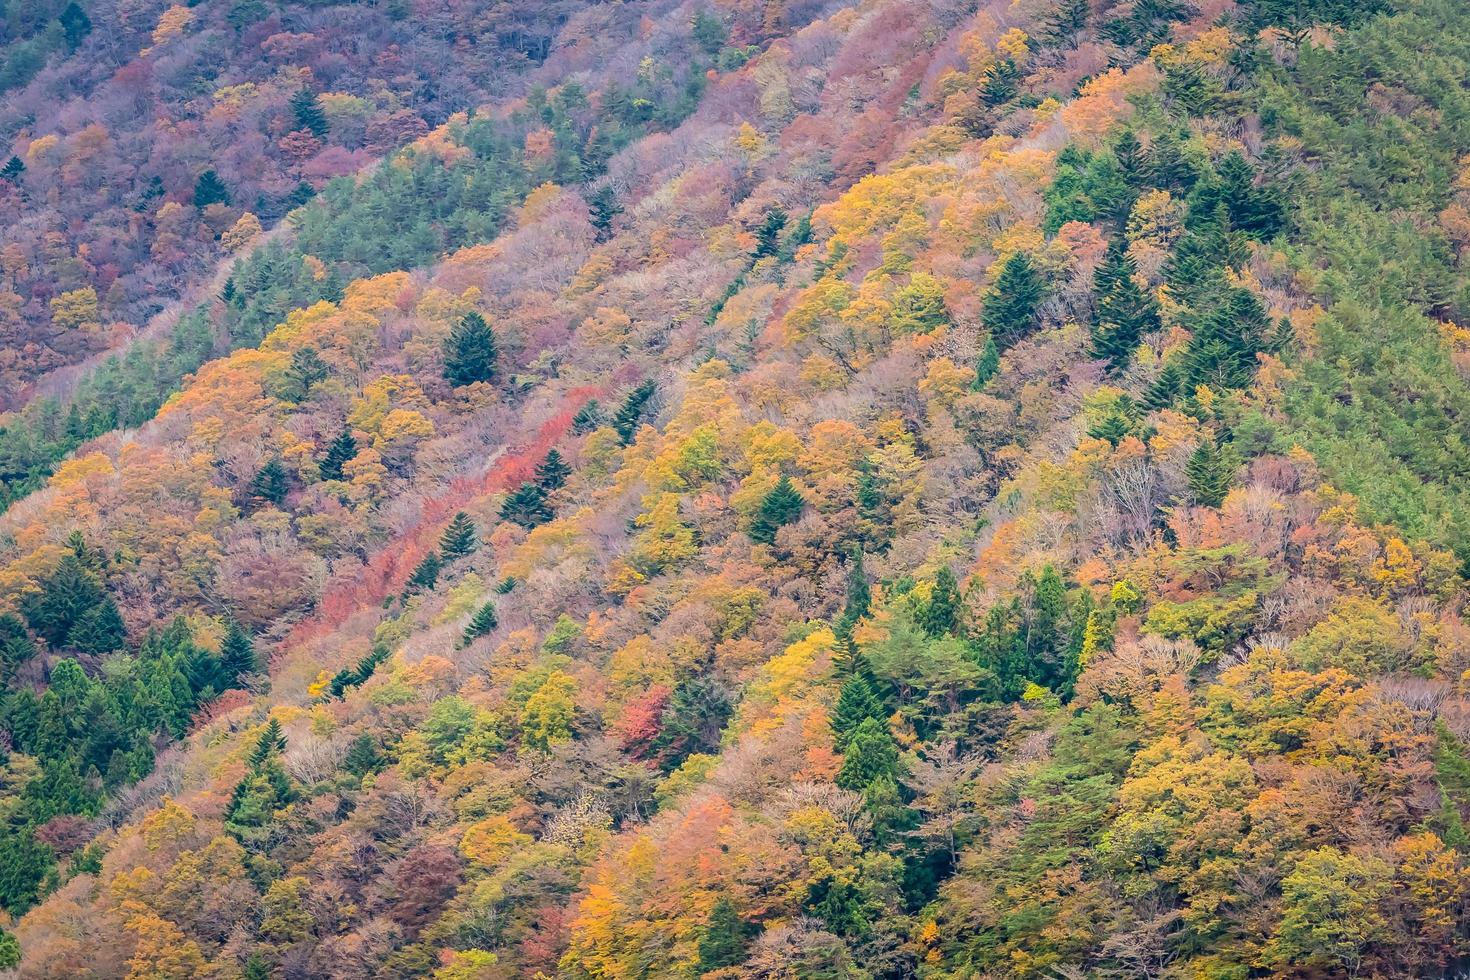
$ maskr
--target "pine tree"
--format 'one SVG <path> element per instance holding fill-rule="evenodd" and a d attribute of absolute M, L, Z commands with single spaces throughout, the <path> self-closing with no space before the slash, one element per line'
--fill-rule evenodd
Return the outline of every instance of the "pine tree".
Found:
<path fill-rule="evenodd" d="M 854 733 L 865 721 L 872 720 L 882 722 L 885 716 L 883 704 L 874 691 L 871 683 L 863 673 L 853 673 L 844 684 L 830 718 L 834 744 L 838 751 L 845 751 Z"/>
<path fill-rule="evenodd" d="M 1124 181 L 1133 188 L 1147 182 L 1149 177 L 1148 169 L 1148 157 L 1135 133 L 1129 128 L 1119 136 L 1113 147 L 1113 153 Z"/>
<path fill-rule="evenodd" d="M 367 734 L 361 734 L 352 741 L 343 761 L 344 770 L 359 777 L 363 776 L 372 771 L 378 766 L 381 757 L 373 738 Z"/>
<path fill-rule="evenodd" d="M 281 393 L 284 399 L 298 404 L 306 399 L 314 385 L 328 377 L 328 368 L 314 348 L 304 347 L 292 350 L 291 361 L 282 376 Z"/>
<path fill-rule="evenodd" d="M 1079 35 L 1086 29 L 1091 12 L 1090 0 L 1062 0 L 1057 11 L 1048 24 L 1042 37 L 1048 46 L 1072 49 L 1077 47 Z"/>
<path fill-rule="evenodd" d="M 788 477 L 783 476 L 772 490 L 764 497 L 751 525 L 749 535 L 752 541 L 762 544 L 773 544 L 779 528 L 798 520 L 806 503 Z"/>
<path fill-rule="evenodd" d="M 284 752 L 287 743 L 282 727 L 277 719 L 272 716 L 258 737 L 249 760 L 251 767 L 258 770 L 273 756 Z"/>
<path fill-rule="evenodd" d="M 85 10 L 73 0 L 62 11 L 56 19 L 62 28 L 64 40 L 68 51 L 75 51 L 90 32 L 93 25 Z"/>
<path fill-rule="evenodd" d="M 83 616 L 103 601 L 105 594 L 96 576 L 76 552 L 72 551 L 63 556 L 55 572 L 42 581 L 40 590 L 26 594 L 21 601 L 21 609 L 30 627 L 55 650 L 64 646 L 72 629 Z"/>
<path fill-rule="evenodd" d="M 412 592 L 433 590 L 443 566 L 442 559 L 436 550 L 428 554 L 415 568 L 407 582 L 407 591 Z"/>
<path fill-rule="evenodd" d="M 211 204 L 217 204 L 230 205 L 230 196 L 229 191 L 214 169 L 207 169 L 200 174 L 196 181 L 194 192 L 194 206 L 201 209 Z"/>
<path fill-rule="evenodd" d="M 460 646 L 468 646 L 473 640 L 494 630 L 498 625 L 498 618 L 496 609 L 493 603 L 487 601 L 478 609 L 464 629 Z"/>
<path fill-rule="evenodd" d="M 561 455 L 556 449 L 552 448 L 548 452 L 545 458 L 537 467 L 535 472 L 537 484 L 548 493 L 554 492 L 564 486 L 572 471 L 571 467 L 567 465 Z"/>
<path fill-rule="evenodd" d="M 544 490 L 534 483 L 524 482 L 519 488 L 508 495 L 501 507 L 500 516 L 502 520 L 508 520 L 529 530 L 550 520 L 553 515 Z"/>
<path fill-rule="evenodd" d="M 698 942 L 698 960 L 695 973 L 701 975 L 720 969 L 735 967 L 745 962 L 751 930 L 739 917 L 732 902 L 728 898 L 720 897 L 712 909 L 706 927 Z"/>
<path fill-rule="evenodd" d="M 862 551 L 856 548 L 848 576 L 844 609 L 835 626 L 836 637 L 844 646 L 849 644 L 852 630 L 870 608 L 871 593 L 866 576 Z"/>
<path fill-rule="evenodd" d="M 1196 322 L 1192 339 L 1185 355 L 1185 368 L 1190 385 L 1204 384 L 1223 389 L 1243 387 L 1250 382 L 1269 321 L 1260 302 L 1250 290 L 1232 286 L 1218 303 Z"/>
<path fill-rule="evenodd" d="M 641 384 L 629 394 L 613 419 L 613 427 L 618 434 L 623 445 L 631 444 L 647 409 L 657 390 L 654 382 L 650 380 Z"/>
<path fill-rule="evenodd" d="M 339 481 L 344 478 L 343 466 L 357 455 L 357 442 L 350 429 L 344 427 L 330 445 L 319 466 L 320 477 L 324 480 L 334 480 Z"/>
<path fill-rule="evenodd" d="M 17 156 L 13 155 L 0 170 L 0 178 L 15 185 L 26 169 L 24 162 Z"/>
<path fill-rule="evenodd" d="M 443 532 L 440 539 L 440 551 L 446 563 L 475 552 L 478 542 L 476 525 L 465 512 L 457 512 Z"/>
<path fill-rule="evenodd" d="M 1108 413 L 1100 422 L 1088 429 L 1088 435 L 1094 438 L 1106 440 L 1115 447 L 1131 432 L 1131 423 L 1122 413 L 1115 408 Z"/>
<path fill-rule="evenodd" d="M 1161 323 L 1157 302 L 1135 280 L 1136 266 L 1125 250 L 1123 241 L 1119 239 L 1113 242 L 1105 259 L 1095 274 L 1094 281 L 1097 303 L 1092 332 L 1095 355 L 1107 360 L 1115 371 L 1126 367 L 1144 334 L 1160 329 Z"/>
<path fill-rule="evenodd" d="M 444 345 L 444 377 L 452 387 L 461 387 L 480 382 L 490 382 L 494 377 L 498 356 L 496 339 L 493 331 L 479 313 L 467 313 L 454 327 Z"/>
<path fill-rule="evenodd" d="M 923 608 L 918 618 L 918 625 L 931 636 L 940 637 L 954 633 L 958 630 L 961 607 L 961 598 L 953 572 L 946 565 L 938 572 L 928 601 Z"/>
<path fill-rule="evenodd" d="M 1196 502 L 1207 507 L 1218 507 L 1225 499 L 1233 482 L 1233 461 L 1228 453 L 1220 449 L 1212 439 L 1205 438 L 1188 459 L 1185 472 L 1191 495 Z"/>
<path fill-rule="evenodd" d="M 257 472 L 250 485 L 250 492 L 253 496 L 278 506 L 284 502 L 289 489 L 286 471 L 278 458 L 272 458 Z"/>
<path fill-rule="evenodd" d="M 996 281 L 994 290 L 984 303 L 982 313 L 983 320 L 1000 350 L 1006 349 L 1032 332 L 1037 327 L 1039 307 L 1044 294 L 1044 284 L 1026 255 L 1018 252 L 1006 260 Z"/>
<path fill-rule="evenodd" d="M 251 954 L 244 965 L 243 976 L 244 980 L 270 980 L 271 974 L 271 969 L 268 962 L 259 952 Z"/>
<path fill-rule="evenodd" d="M 786 211 L 778 206 L 767 211 L 761 224 L 755 232 L 757 244 L 752 256 L 756 259 L 776 256 L 780 250 L 780 233 L 784 228 L 788 218 Z"/>
<path fill-rule="evenodd" d="M 897 744 L 884 724 L 877 719 L 869 718 L 860 723 L 853 731 L 844 753 L 844 762 L 835 779 L 836 784 L 842 788 L 862 792 L 876 780 L 886 777 L 896 779 L 900 772 Z"/>
<path fill-rule="evenodd" d="M 219 662 L 226 683 L 230 685 L 238 684 L 242 676 L 259 672 L 260 664 L 250 636 L 234 617 L 229 617 L 226 622 L 226 631 L 220 647 Z"/>
<path fill-rule="evenodd" d="M 1148 411 L 1156 411 L 1171 405 L 1183 387 L 1183 377 L 1181 372 L 1173 361 L 1168 361 L 1144 396 L 1142 404 Z"/>
<path fill-rule="evenodd" d="M 983 390 L 999 371 L 999 351 L 992 336 L 987 336 L 985 343 L 977 360 L 975 371 L 975 380 L 972 386 L 973 390 L 979 391 Z"/>
<path fill-rule="evenodd" d="M 573 417 L 571 425 L 573 433 L 580 435 L 594 430 L 603 423 L 603 414 L 600 405 L 596 399 L 591 399 L 583 405 Z"/>
<path fill-rule="evenodd" d="M 613 222 L 619 214 L 623 213 L 624 209 L 617 199 L 616 192 L 610 184 L 604 184 L 588 198 L 589 214 L 590 220 L 596 232 L 596 241 L 605 242 L 610 238 Z"/>
<path fill-rule="evenodd" d="M 126 627 L 116 605 L 109 595 L 104 598 L 81 616 L 69 631 L 67 645 L 82 652 L 93 654 L 108 653 L 122 648 L 126 641 Z"/>
<path fill-rule="evenodd" d="M 295 129 L 308 131 L 316 137 L 325 137 L 329 130 L 329 123 L 321 107 L 317 96 L 307 88 L 302 87 L 291 99 L 290 106 L 295 122 Z"/>

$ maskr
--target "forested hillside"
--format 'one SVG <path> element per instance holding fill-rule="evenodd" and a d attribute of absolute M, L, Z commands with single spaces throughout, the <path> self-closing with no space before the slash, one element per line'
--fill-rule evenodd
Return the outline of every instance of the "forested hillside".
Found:
<path fill-rule="evenodd" d="M 0 966 L 26 977 L 765 978 L 1450 977 L 1470 959 L 1470 436 L 1470 9 L 1452 0 L 1134 0 L 654 0 L 617 4 L 214 4 L 147 10 L 79 1 L 57 10 L 5 9 L 1 80 L 23 169 L 11 168 L 5 251 L 14 378 L 73 363 L 0 422 L 0 731 Z M 188 295 L 179 316 L 132 337 L 153 309 Z M 64 326 L 96 341 L 33 351 Z M 169 265 L 166 209 L 189 225 Z M 106 119 L 99 167 L 77 156 Z M 66 104 L 48 150 L 41 107 Z M 124 217 L 154 171 L 165 189 Z"/>

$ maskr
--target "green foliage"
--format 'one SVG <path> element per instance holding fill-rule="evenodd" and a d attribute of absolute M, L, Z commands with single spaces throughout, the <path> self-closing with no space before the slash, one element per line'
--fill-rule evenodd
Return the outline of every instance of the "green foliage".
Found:
<path fill-rule="evenodd" d="M 65 646 L 72 631 L 92 610 L 104 602 L 105 594 L 95 572 L 85 564 L 81 556 L 72 551 L 64 555 L 55 571 L 41 581 L 39 590 L 25 596 L 20 606 L 30 627 L 55 650 Z"/>
<path fill-rule="evenodd" d="M 1044 283 L 1025 254 L 1018 252 L 1008 258 L 1002 267 L 992 292 L 985 300 L 982 312 L 982 319 L 998 348 L 1003 351 L 1035 331 L 1039 323 L 1039 308 L 1045 293 Z"/>
<path fill-rule="evenodd" d="M 955 634 L 960 629 L 961 599 L 956 579 L 949 567 L 945 566 L 937 573 L 930 595 L 916 618 L 917 624 L 931 636 L 938 637 Z"/>
<path fill-rule="evenodd" d="M 251 637 L 237 620 L 232 617 L 227 619 L 225 635 L 221 643 L 219 660 L 226 683 L 230 685 L 238 684 L 243 676 L 260 672 L 261 667 Z"/>
<path fill-rule="evenodd" d="M 752 541 L 762 544 L 772 545 L 780 528 L 796 521 L 800 516 L 805 506 L 805 500 L 789 479 L 783 476 L 773 488 L 763 498 L 750 527 L 749 534 Z"/>
<path fill-rule="evenodd" d="M 1236 463 L 1232 453 L 1219 447 L 1213 439 L 1205 438 L 1188 458 L 1185 472 L 1191 495 L 1196 502 L 1206 507 L 1217 507 L 1223 502 L 1233 483 Z"/>
<path fill-rule="evenodd" d="M 322 479 L 339 481 L 344 478 L 343 466 L 357 455 L 357 442 L 350 429 L 344 427 L 337 437 L 333 440 L 319 465 L 319 472 Z"/>
<path fill-rule="evenodd" d="M 478 637 L 483 636 L 494 630 L 498 625 L 498 618 L 496 609 L 493 602 L 487 601 L 476 611 L 465 628 L 462 636 L 461 645 L 466 646 Z"/>
<path fill-rule="evenodd" d="M 328 377 L 330 371 L 315 349 L 310 347 L 299 347 L 291 351 L 291 362 L 284 373 L 280 393 L 281 397 L 291 402 L 298 403 L 305 401 L 314 385 Z"/>
<path fill-rule="evenodd" d="M 473 553 L 478 545 L 478 530 L 473 520 L 465 512 L 457 512 L 440 536 L 439 551 L 446 563 L 450 562 Z"/>
<path fill-rule="evenodd" d="M 207 169 L 199 174 L 195 184 L 193 198 L 195 207 L 202 208 L 212 204 L 222 204 L 227 206 L 231 203 L 229 190 L 214 169 Z"/>
<path fill-rule="evenodd" d="M 788 216 L 785 210 L 779 207 L 773 207 L 766 212 L 761 223 L 755 230 L 756 246 L 752 257 L 757 260 L 764 258 L 777 256 L 781 251 L 780 236 L 787 223 Z"/>
<path fill-rule="evenodd" d="M 280 459 L 273 457 L 267 461 L 255 475 L 250 485 L 251 496 L 278 506 L 283 504 L 289 491 L 289 485 L 287 473 Z"/>
<path fill-rule="evenodd" d="M 697 973 L 701 975 L 720 969 L 738 966 L 747 960 L 749 943 L 753 929 L 740 919 L 733 903 L 727 898 L 721 897 L 713 907 L 698 944 L 698 961 L 695 968 Z"/>
<path fill-rule="evenodd" d="M 844 752 L 854 733 L 863 722 L 870 720 L 881 722 L 887 717 L 883 704 L 874 691 L 867 677 L 860 673 L 854 673 L 843 685 L 837 702 L 832 711 L 831 718 L 834 746 L 839 751 Z"/>
<path fill-rule="evenodd" d="M 544 489 L 535 483 L 523 482 L 520 487 L 510 493 L 503 502 L 500 512 L 501 519 L 511 521 L 528 530 L 552 519 L 553 514 Z"/>
<path fill-rule="evenodd" d="M 1161 322 L 1157 302 L 1135 279 L 1137 269 L 1120 239 L 1115 239 L 1094 277 L 1095 307 L 1092 328 L 1093 345 L 1096 355 L 1107 360 L 1113 370 L 1120 370 L 1126 367 L 1143 336 L 1161 328 Z"/>
<path fill-rule="evenodd" d="M 563 487 L 573 471 L 556 449 L 552 448 L 535 470 L 536 484 L 549 494 Z"/>
<path fill-rule="evenodd" d="M 444 377 L 452 387 L 461 387 L 480 382 L 489 382 L 494 378 L 498 356 L 497 342 L 494 333 L 480 314 L 471 311 L 459 320 L 452 329 L 444 347 Z"/>
<path fill-rule="evenodd" d="M 295 123 L 295 129 L 308 131 L 315 137 L 325 137 L 329 130 L 329 123 L 315 93 L 306 88 L 301 88 L 291 98 L 290 107 Z"/>
<path fill-rule="evenodd" d="M 993 336 L 987 336 L 976 363 L 973 390 L 982 391 L 996 375 L 999 370 L 999 351 Z"/>
<path fill-rule="evenodd" d="M 849 737 L 842 766 L 835 780 L 838 787 L 863 792 L 877 780 L 895 780 L 901 772 L 897 745 L 886 727 L 877 719 L 869 718 L 858 724 Z"/>
<path fill-rule="evenodd" d="M 604 423 L 603 415 L 599 404 L 596 399 L 590 399 L 577 411 L 572 420 L 572 430 L 574 434 L 581 435 L 592 431 Z"/>
<path fill-rule="evenodd" d="M 406 583 L 406 591 L 409 593 L 433 590 L 436 584 L 444 563 L 437 551 L 430 551 L 414 569 Z"/>
<path fill-rule="evenodd" d="M 390 656 L 391 652 L 387 645 L 379 643 L 374 645 L 368 655 L 362 658 L 354 667 L 341 669 L 332 679 L 329 690 L 334 698 L 342 698 L 348 689 L 360 685 L 372 676 L 378 666 Z"/>
<path fill-rule="evenodd" d="M 655 381 L 647 380 L 631 391 L 613 418 L 613 427 L 618 434 L 623 445 L 631 444 L 639 426 L 651 408 L 651 404 L 657 391 Z"/>

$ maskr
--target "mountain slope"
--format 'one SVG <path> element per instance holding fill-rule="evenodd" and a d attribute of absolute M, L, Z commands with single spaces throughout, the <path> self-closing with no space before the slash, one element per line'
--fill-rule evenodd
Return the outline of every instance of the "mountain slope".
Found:
<path fill-rule="evenodd" d="M 1466 955 L 1470 784 L 1464 579 L 1462 179 L 1466 13 L 1432 0 L 1378 14 L 1355 5 L 963 4 L 668 6 L 658 22 L 721 65 L 685 113 L 624 131 L 600 175 L 555 168 L 619 113 L 619 68 L 678 87 L 686 74 L 635 41 L 590 84 L 562 84 L 504 112 L 457 119 L 301 216 L 290 243 L 244 263 L 213 319 L 241 350 L 202 365 L 137 433 L 103 435 L 5 514 L 0 590 L 19 616 L 7 622 L 4 898 L 28 976 L 1433 976 Z M 503 197 L 474 188 L 506 158 L 528 168 Z"/>

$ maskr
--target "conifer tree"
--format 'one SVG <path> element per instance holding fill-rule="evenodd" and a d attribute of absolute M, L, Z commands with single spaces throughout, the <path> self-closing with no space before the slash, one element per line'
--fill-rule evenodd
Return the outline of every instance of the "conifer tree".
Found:
<path fill-rule="evenodd" d="M 380 761 L 380 755 L 371 735 L 364 733 L 356 737 L 350 745 L 343 761 L 343 768 L 348 772 L 360 777 L 374 770 Z"/>
<path fill-rule="evenodd" d="M 314 385 L 328 377 L 328 368 L 314 348 L 303 347 L 292 350 L 291 361 L 282 377 L 281 394 L 286 400 L 298 403 L 306 399 Z"/>
<path fill-rule="evenodd" d="M 461 646 L 468 646 L 473 640 L 494 630 L 498 625 L 498 618 L 496 609 L 493 603 L 486 601 L 475 613 L 465 628 L 462 637 Z"/>
<path fill-rule="evenodd" d="M 229 617 L 226 623 L 226 631 L 220 647 L 219 661 L 227 684 L 237 684 L 242 676 L 259 672 L 260 664 L 250 636 L 234 617 Z"/>
<path fill-rule="evenodd" d="M 596 399 L 589 399 L 572 418 L 572 430 L 574 434 L 584 434 L 592 431 L 603 423 L 603 414 L 600 405 Z"/>
<path fill-rule="evenodd" d="M 720 897 L 712 909 L 706 927 L 698 942 L 698 960 L 695 973 L 701 975 L 717 970 L 739 966 L 747 960 L 750 929 L 739 917 L 732 902 L 728 898 Z"/>
<path fill-rule="evenodd" d="M 624 209 L 617 199 L 616 192 L 610 184 L 604 184 L 588 198 L 589 214 L 590 220 L 596 232 L 597 242 L 606 242 L 611 236 L 612 225 L 617 215 L 623 213 Z"/>
<path fill-rule="evenodd" d="M 838 640 L 845 646 L 849 644 L 852 630 L 870 608 L 871 594 L 865 571 L 863 555 L 861 549 L 855 549 L 848 575 L 846 597 L 844 609 L 835 626 L 835 633 Z"/>
<path fill-rule="evenodd" d="M 999 351 L 992 336 L 987 336 L 976 363 L 975 378 L 972 388 L 977 391 L 983 390 L 999 371 Z"/>
<path fill-rule="evenodd" d="M 55 572 L 43 580 L 40 590 L 25 595 L 21 601 L 21 608 L 31 629 L 44 638 L 54 650 L 64 646 L 73 627 L 88 612 L 102 601 L 105 594 L 97 578 L 74 550 L 63 556 Z"/>
<path fill-rule="evenodd" d="M 285 501 L 289 488 L 286 472 L 279 458 L 272 458 L 257 472 L 250 485 L 250 491 L 253 496 L 279 506 Z"/>
<path fill-rule="evenodd" d="M 101 601 L 90 609 L 79 618 L 68 633 L 67 645 L 84 653 L 99 654 L 111 652 L 123 647 L 126 640 L 126 627 L 117 607 L 111 597 L 104 595 Z"/>
<path fill-rule="evenodd" d="M 994 289 L 983 305 L 982 318 L 1000 350 L 1005 350 L 1034 331 L 1038 324 L 1039 308 L 1044 295 L 1044 285 L 1026 254 L 1018 252 L 1006 260 L 996 281 Z"/>
<path fill-rule="evenodd" d="M 941 568 L 936 576 L 931 593 L 918 618 L 918 625 L 931 636 L 940 637 L 954 633 L 958 630 L 961 607 L 961 598 L 953 572 L 946 566 Z"/>
<path fill-rule="evenodd" d="M 343 479 L 343 466 L 357 455 L 357 442 L 350 429 L 345 427 L 330 445 L 326 454 L 319 465 L 319 471 L 322 479 L 339 481 Z"/>
<path fill-rule="evenodd" d="M 787 212 L 778 206 L 767 211 L 755 234 L 757 244 L 753 254 L 755 259 L 777 256 L 780 250 L 780 233 L 784 228 L 788 218 Z"/>
<path fill-rule="evenodd" d="M 773 544 L 777 532 L 780 528 L 797 520 L 805 506 L 805 501 L 788 477 L 783 476 L 772 490 L 764 497 L 751 525 L 749 536 L 755 543 Z"/>
<path fill-rule="evenodd" d="M 440 551 L 446 563 L 475 552 L 478 543 L 476 525 L 465 512 L 456 513 L 441 535 L 440 542 Z"/>
<path fill-rule="evenodd" d="M 536 484 L 548 493 L 554 492 L 564 486 L 572 470 L 557 450 L 553 448 L 548 451 L 546 458 L 536 467 Z"/>
<path fill-rule="evenodd" d="M 317 95 L 307 88 L 303 87 L 297 91 L 290 101 L 290 106 L 297 130 L 305 130 L 317 137 L 325 137 L 329 130 L 329 123 L 320 105 Z"/>
<path fill-rule="evenodd" d="M 469 312 L 453 328 L 444 345 L 444 377 L 452 387 L 461 387 L 480 382 L 489 382 L 494 378 L 498 356 L 495 334 L 482 316 L 475 312 Z"/>
<path fill-rule="evenodd" d="M 838 751 L 844 751 L 855 732 L 862 723 L 870 719 L 881 722 L 885 716 L 883 704 L 875 692 L 869 679 L 861 672 L 854 672 L 843 685 L 830 719 L 834 744 Z"/>
<path fill-rule="evenodd" d="M 844 752 L 844 762 L 834 781 L 839 787 L 860 792 L 867 789 L 872 783 L 885 777 L 897 780 L 900 771 L 897 745 L 886 726 L 877 719 L 869 718 L 860 723 L 853 731 Z"/>
<path fill-rule="evenodd" d="M 618 434 L 623 445 L 631 444 L 652 398 L 656 392 L 656 384 L 650 379 L 641 384 L 629 394 L 613 419 L 613 427 Z"/>
<path fill-rule="evenodd" d="M 1185 472 L 1191 495 L 1196 502 L 1206 507 L 1218 507 L 1225 499 L 1233 482 L 1233 461 L 1228 453 L 1220 449 L 1213 439 L 1205 438 L 1187 460 Z"/>
<path fill-rule="evenodd" d="M 520 487 L 507 496 L 501 507 L 500 516 L 502 520 L 508 520 L 529 530 L 550 520 L 553 515 L 544 490 L 539 486 L 530 482 L 523 482 Z"/>
<path fill-rule="evenodd" d="M 1128 419 L 1119 411 L 1115 408 L 1108 413 L 1101 421 L 1088 429 L 1088 435 L 1094 438 L 1105 439 L 1115 447 L 1130 433 L 1131 425 Z"/>
<path fill-rule="evenodd" d="M 407 582 L 408 592 L 433 590 L 443 566 L 442 559 L 437 551 L 431 551 L 415 568 Z"/>
<path fill-rule="evenodd" d="M 1095 286 L 1097 301 L 1092 332 L 1095 355 L 1107 360 L 1115 371 L 1126 367 L 1144 334 L 1160 329 L 1161 323 L 1157 303 L 1135 280 L 1136 266 L 1125 250 L 1122 239 L 1117 239 L 1111 245 L 1107 256 L 1095 274 Z"/>
<path fill-rule="evenodd" d="M 1167 407 L 1173 403 L 1183 387 L 1183 375 L 1172 360 L 1165 364 L 1159 375 L 1146 392 L 1142 404 L 1146 410 L 1155 411 Z"/>
<path fill-rule="evenodd" d="M 284 752 L 287 743 L 282 727 L 277 719 L 272 717 L 259 735 L 249 760 L 252 767 L 259 768 L 274 755 Z"/>
<path fill-rule="evenodd" d="M 13 184 L 18 183 L 26 168 L 24 163 L 18 156 L 12 155 L 0 171 L 0 178 Z"/>
<path fill-rule="evenodd" d="M 194 192 L 194 205 L 201 209 L 211 204 L 230 205 L 230 195 L 227 188 L 214 169 L 207 169 L 200 174 L 196 181 Z"/>

